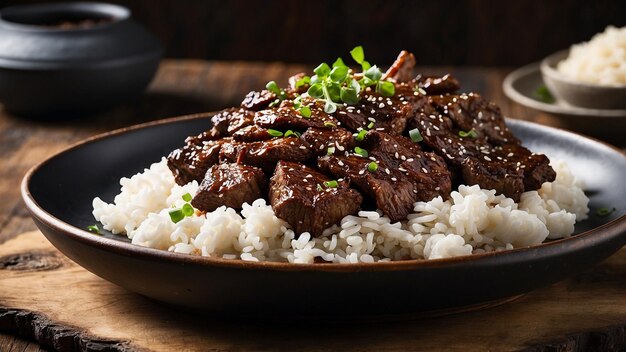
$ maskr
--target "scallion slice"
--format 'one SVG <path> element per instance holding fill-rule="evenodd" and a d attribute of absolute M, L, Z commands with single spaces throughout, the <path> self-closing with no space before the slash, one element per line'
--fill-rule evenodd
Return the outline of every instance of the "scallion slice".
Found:
<path fill-rule="evenodd" d="M 371 130 L 372 129 L 373 129 L 375 125 L 374 122 L 370 122 L 367 127 L 367 128 Z"/>
<path fill-rule="evenodd" d="M 471 130 L 466 132 L 464 131 L 459 131 L 459 133 L 458 133 L 460 137 L 464 138 L 468 137 L 472 138 L 476 138 L 477 136 L 476 130 L 472 129 Z"/>
<path fill-rule="evenodd" d="M 183 205 L 182 210 L 184 216 L 187 217 L 194 215 L 195 212 L 193 207 L 188 203 L 187 203 Z"/>
<path fill-rule="evenodd" d="M 367 130 L 362 130 L 356 135 L 355 139 L 358 141 L 363 141 L 365 137 L 367 134 Z"/>
<path fill-rule="evenodd" d="M 610 208 L 603 207 L 598 209 L 597 208 L 596 214 L 601 217 L 605 217 L 610 215 L 611 214 L 615 211 L 616 211 L 616 208 L 608 209 Z"/>
<path fill-rule="evenodd" d="M 329 127 L 336 127 L 336 125 L 334 123 L 330 122 L 326 121 L 328 122 L 324 122 L 324 126 Z"/>
<path fill-rule="evenodd" d="M 375 162 L 370 162 L 368 165 L 368 171 L 373 172 L 375 172 L 378 168 L 378 164 Z"/>
<path fill-rule="evenodd" d="M 185 215 L 184 216 L 183 210 L 179 209 L 174 209 L 168 212 L 171 220 L 173 223 L 177 223 L 183 219 L 184 219 Z"/>
<path fill-rule="evenodd" d="M 419 142 L 423 141 L 423 137 L 422 136 L 417 128 L 416 128 L 409 131 L 409 135 L 412 141 L 416 143 Z"/>
<path fill-rule="evenodd" d="M 95 225 L 86 226 L 88 227 L 86 229 L 90 232 L 98 234 L 100 234 L 100 230 L 97 224 L 93 224 Z"/>
<path fill-rule="evenodd" d="M 187 193 L 183 195 L 182 198 L 185 202 L 190 202 L 192 199 L 192 197 L 190 193 Z"/>
<path fill-rule="evenodd" d="M 330 180 L 332 181 L 328 181 L 324 182 L 324 186 L 328 187 L 329 188 L 337 188 L 338 186 L 338 182 L 335 180 Z"/>
<path fill-rule="evenodd" d="M 328 147 L 327 151 L 327 155 L 331 155 L 334 154 L 335 150 L 335 147 L 331 147 L 333 146 L 329 147 Z"/>
<path fill-rule="evenodd" d="M 365 158 L 367 158 L 369 155 L 367 151 L 367 150 L 364 149 L 359 147 L 355 147 L 354 150 L 355 153 Z"/>
<path fill-rule="evenodd" d="M 284 137 L 286 138 L 291 136 L 295 136 L 297 135 L 293 132 L 295 131 L 289 130 L 288 130 L 284 133 Z"/>

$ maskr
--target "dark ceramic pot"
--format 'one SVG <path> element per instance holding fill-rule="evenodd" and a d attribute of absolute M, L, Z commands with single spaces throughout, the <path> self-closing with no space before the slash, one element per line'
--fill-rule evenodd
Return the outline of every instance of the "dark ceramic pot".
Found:
<path fill-rule="evenodd" d="M 104 109 L 137 97 L 143 92 L 155 73 L 163 50 L 158 40 L 130 18 L 130 10 L 120 6 L 102 3 L 77 2 L 73 3 L 39 4 L 8 7 L 0 11 L 0 100 L 8 110 L 17 114 L 36 116 L 50 116 L 91 112 Z"/>

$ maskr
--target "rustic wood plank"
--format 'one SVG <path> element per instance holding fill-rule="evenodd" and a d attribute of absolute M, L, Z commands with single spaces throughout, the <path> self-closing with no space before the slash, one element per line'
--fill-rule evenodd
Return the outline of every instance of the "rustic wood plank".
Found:
<path fill-rule="evenodd" d="M 30 232 L 8 241 L 0 247 L 0 329 L 34 340 L 55 350 L 68 351 L 89 347 L 95 350 L 127 351 L 144 350 L 162 351 L 249 350 L 288 350 L 315 351 L 333 349 L 372 351 L 402 351 L 411 350 L 432 351 L 505 350 L 552 351 L 617 350 L 626 348 L 626 248 L 597 267 L 553 286 L 530 293 L 515 301 L 496 308 L 444 317 L 400 322 L 368 322 L 313 324 L 297 320 L 285 322 L 240 321 L 234 311 L 231 321 L 216 320 L 207 313 L 169 307 L 134 294 L 101 279 L 74 264 L 55 250 L 39 232 Z"/>

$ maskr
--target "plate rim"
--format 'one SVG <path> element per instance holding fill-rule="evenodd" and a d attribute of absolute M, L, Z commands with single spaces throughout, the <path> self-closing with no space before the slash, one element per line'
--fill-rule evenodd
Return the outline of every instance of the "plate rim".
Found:
<path fill-rule="evenodd" d="M 318 263 L 308 264 L 261 261 L 263 262 L 246 261 L 239 259 L 226 259 L 218 257 L 208 257 L 185 254 L 136 245 L 125 241 L 99 236 L 65 222 L 52 215 L 37 203 L 29 189 L 32 176 L 43 166 L 59 156 L 88 144 L 151 127 L 198 119 L 207 119 L 217 112 L 204 112 L 147 122 L 117 129 L 92 136 L 77 142 L 51 155 L 28 170 L 22 180 L 20 187 L 22 198 L 31 216 L 48 227 L 76 241 L 113 253 L 151 260 L 179 264 L 187 264 L 238 269 L 281 271 L 342 272 L 364 272 L 410 270 L 451 266 L 459 264 L 478 264 L 482 261 L 502 257 L 515 260 L 516 256 L 526 252 L 555 248 L 564 243 L 583 241 L 596 234 L 609 233 L 608 237 L 626 235 L 626 214 L 597 227 L 576 235 L 536 245 L 503 251 L 482 253 L 456 257 L 425 260 L 421 259 L 368 263 Z M 546 129 L 578 138 L 586 138 L 611 150 L 626 158 L 626 154 L 616 147 L 602 141 L 558 128 L 506 117 L 507 122 Z"/>
<path fill-rule="evenodd" d="M 615 118 L 615 119 L 626 118 L 626 109 L 594 109 L 571 106 L 563 106 L 552 104 L 548 104 L 531 98 L 514 88 L 514 83 L 521 78 L 537 72 L 541 75 L 540 68 L 540 62 L 535 62 L 516 69 L 507 74 L 502 84 L 502 89 L 507 97 L 517 103 L 526 107 L 544 112 L 562 115 L 570 115 L 584 117 Z"/>

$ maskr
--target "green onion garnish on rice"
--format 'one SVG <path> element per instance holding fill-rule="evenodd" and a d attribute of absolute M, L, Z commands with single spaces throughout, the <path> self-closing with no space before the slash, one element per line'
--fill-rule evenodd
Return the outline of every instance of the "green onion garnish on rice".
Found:
<path fill-rule="evenodd" d="M 86 228 L 88 231 L 93 233 L 100 234 L 100 230 L 97 224 L 92 225 L 86 227 Z"/>
<path fill-rule="evenodd" d="M 183 219 L 184 219 L 185 215 L 182 209 L 175 209 L 170 211 L 169 212 L 169 216 L 173 223 L 177 223 Z"/>
<path fill-rule="evenodd" d="M 185 202 L 190 202 L 192 199 L 192 197 L 190 193 L 187 193 L 183 195 L 182 198 Z"/>
<path fill-rule="evenodd" d="M 183 205 L 182 210 L 183 215 L 186 217 L 192 216 L 194 213 L 195 212 L 193 207 L 188 203 L 187 203 Z"/>

